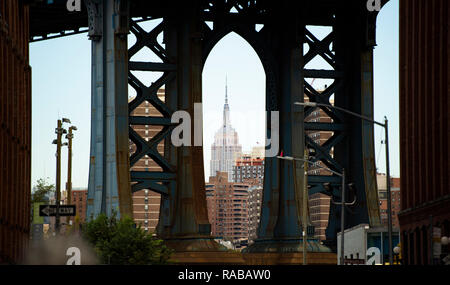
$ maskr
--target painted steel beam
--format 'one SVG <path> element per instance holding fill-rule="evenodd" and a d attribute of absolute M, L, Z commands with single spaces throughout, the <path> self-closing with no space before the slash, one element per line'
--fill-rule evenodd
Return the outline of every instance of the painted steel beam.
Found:
<path fill-rule="evenodd" d="M 138 62 L 130 61 L 129 64 L 130 70 L 147 71 L 158 71 L 162 72 L 171 71 L 176 71 L 176 65 L 174 64 L 163 63 L 143 62 Z"/>
<path fill-rule="evenodd" d="M 92 1 L 88 2 L 90 21 L 90 35 L 93 40 L 93 75 L 91 166 L 88 198 L 91 204 L 91 212 L 104 212 L 114 203 L 120 195 L 143 189 L 150 189 L 162 194 L 160 220 L 157 230 L 161 237 L 174 241 L 203 238 L 210 239 L 205 197 L 202 147 L 191 146 L 173 147 L 169 137 L 175 125 L 169 121 L 175 110 L 185 110 L 193 117 L 193 104 L 201 101 L 201 72 L 207 56 L 216 43 L 231 31 L 238 33 L 252 45 L 259 56 L 266 72 L 266 111 L 279 111 L 280 125 L 280 148 L 286 155 L 302 157 L 305 146 L 312 150 L 316 159 L 337 172 L 345 167 L 348 179 L 357 185 L 357 214 L 349 219 L 347 226 L 360 222 L 376 221 L 377 217 L 373 183 L 375 176 L 372 157 L 373 126 L 365 125 L 332 108 L 330 97 L 334 96 L 336 105 L 372 117 L 371 65 L 372 55 L 366 51 L 366 44 L 359 28 L 366 19 L 362 1 L 353 0 L 345 9 L 338 5 L 327 6 L 327 16 L 331 10 L 336 16 L 331 23 L 333 31 L 321 41 L 305 28 L 308 9 L 312 9 L 312 4 L 301 10 L 298 4 L 287 1 L 260 7 L 254 1 L 196 1 L 182 6 L 184 13 L 167 10 L 162 22 L 148 33 L 135 21 L 130 21 L 130 30 L 136 37 L 136 43 L 127 50 L 125 33 L 127 25 L 114 27 L 111 18 L 124 16 L 123 11 L 112 12 L 117 6 L 115 1 Z M 300 190 L 305 178 L 301 166 L 272 157 L 266 157 L 263 202 L 259 235 L 263 250 L 280 243 L 280 240 L 300 241 L 302 225 L 300 215 L 303 196 Z M 162 173 L 139 173 L 132 171 L 127 181 L 133 190 L 120 190 L 126 176 L 120 171 L 133 165 L 146 154 L 162 168 Z M 302 102 L 304 94 L 312 101 L 331 105 L 321 108 L 333 121 L 325 123 L 304 123 L 304 117 L 313 112 L 315 108 L 298 108 L 293 102 Z M 333 190 L 327 195 L 338 196 L 338 178 L 334 176 L 308 176 L 313 192 L 324 191 L 320 183 L 331 182 Z M 161 113 L 162 117 L 127 116 L 146 100 Z M 129 125 L 155 125 L 163 127 L 149 142 L 145 140 Z M 143 48 L 149 48 L 162 62 L 127 61 Z M 163 72 L 162 76 L 149 86 L 133 75 L 133 71 Z M 334 132 L 329 140 L 320 146 L 306 136 L 308 130 Z M 334 70 L 311 70 L 303 67 L 316 56 L 320 56 L 332 66 Z M 325 91 L 317 91 L 303 79 L 312 77 L 335 80 Z M 328 237 L 334 237 L 339 229 L 336 217 L 340 210 L 332 207 Z M 117 151 L 128 150 L 128 137 L 136 146 L 136 152 L 125 161 L 121 155 L 118 161 Z M 126 83 L 136 90 L 136 96 L 131 102 L 124 104 L 127 93 Z M 264 22 L 264 27 L 258 33 L 255 29 L 255 19 L 248 15 L 259 15 Z M 165 101 L 160 100 L 157 95 L 158 90 L 165 86 Z M 302 42 L 309 43 L 310 49 L 306 55 L 302 52 Z M 164 154 L 158 153 L 157 146 L 164 141 Z M 204 22 L 207 18 L 214 22 L 210 29 Z M 162 32 L 164 36 L 163 45 L 156 40 Z M 276 131 L 268 127 L 267 138 Z M 280 16 L 286 19 L 286 24 L 278 21 Z M 269 114 L 267 127 L 271 123 Z M 238 12 L 230 11 L 234 7 Z"/>
<path fill-rule="evenodd" d="M 239 21 L 235 20 L 255 11 L 257 7 L 252 5 L 253 2 L 245 3 L 237 1 L 230 1 L 225 4 L 207 0 L 211 14 L 216 14 L 216 18 L 212 18 L 213 22 L 212 30 L 204 24 L 204 34 L 205 34 L 203 55 L 204 61 L 214 45 L 224 36 L 230 32 L 236 32 L 249 42 L 258 54 L 266 72 L 266 109 L 269 113 L 267 117 L 267 137 L 273 139 L 278 133 L 271 125 L 271 111 L 279 112 L 279 133 L 280 146 L 278 151 L 282 150 L 285 154 L 299 157 L 303 156 L 305 135 L 303 122 L 304 114 L 303 108 L 297 108 L 293 102 L 303 101 L 302 70 L 298 67 L 302 66 L 302 45 L 296 40 L 299 26 L 294 14 L 284 15 L 288 22 L 281 24 L 275 19 L 282 14 L 272 15 L 273 19 L 267 18 L 263 28 L 258 33 L 254 28 L 254 21 Z M 303 251 L 300 247 L 302 236 L 302 219 L 301 214 L 303 197 L 302 186 L 305 178 L 303 169 L 300 164 L 295 167 L 291 161 L 282 161 L 275 157 L 265 157 L 264 189 L 258 240 L 246 250 L 250 252 L 287 251 Z M 299 7 L 291 2 L 283 1 L 270 12 L 283 13 L 287 11 L 294 11 Z M 317 251 L 327 251 L 327 249 L 308 240 L 308 250 Z M 233 16 L 230 8 L 239 6 L 238 12 Z"/>
<path fill-rule="evenodd" d="M 128 142 L 128 84 L 127 80 L 128 68 L 127 43 L 128 23 L 128 1 L 111 0 L 103 1 L 91 0 L 86 2 L 89 18 L 89 35 L 92 42 L 92 89 L 91 146 L 91 154 L 89 174 L 87 217 L 95 217 L 101 213 L 110 216 L 115 210 L 119 216 L 124 215 L 132 216 L 132 204 L 129 165 Z"/>
<path fill-rule="evenodd" d="M 305 122 L 304 124 L 306 132 L 307 131 L 345 131 L 347 126 L 343 124 L 331 123 L 323 123 L 309 122 Z"/>
<path fill-rule="evenodd" d="M 163 117 L 152 117 L 130 116 L 129 123 L 133 125 L 159 125 L 163 129 L 148 141 L 144 140 L 139 134 L 130 127 L 129 132 L 129 138 L 136 144 L 136 151 L 130 158 L 131 167 L 137 163 L 139 159 L 146 155 L 162 168 L 162 172 L 131 171 L 132 192 L 144 189 L 149 189 L 161 194 L 160 216 L 156 231 L 159 237 L 165 239 L 168 246 L 180 251 L 214 251 L 219 250 L 219 246 L 210 235 L 211 227 L 208 220 L 204 184 L 203 159 L 203 151 L 201 146 L 183 145 L 175 148 L 171 140 L 171 132 L 179 123 L 171 123 L 171 117 L 174 111 L 181 110 L 187 111 L 193 119 L 192 123 L 199 118 L 194 118 L 194 103 L 201 103 L 201 81 L 202 61 L 201 42 L 198 36 L 198 6 L 186 5 L 184 11 L 183 17 L 176 16 L 172 13 L 168 13 L 156 27 L 147 32 L 137 22 L 131 21 L 131 31 L 136 37 L 136 42 L 128 51 L 130 58 L 142 49 L 148 47 L 162 62 L 129 62 L 129 83 L 136 91 L 136 97 L 129 104 L 129 114 L 145 101 L 149 102 L 153 106 L 161 113 Z M 157 72 L 164 72 L 157 81 L 148 86 L 133 75 L 132 71 Z M 164 102 L 157 97 L 156 92 L 164 86 L 165 95 Z M 164 153 L 159 153 L 157 147 L 160 142 L 164 142 Z M 162 32 L 164 40 L 163 46 L 157 42 L 157 38 Z"/>

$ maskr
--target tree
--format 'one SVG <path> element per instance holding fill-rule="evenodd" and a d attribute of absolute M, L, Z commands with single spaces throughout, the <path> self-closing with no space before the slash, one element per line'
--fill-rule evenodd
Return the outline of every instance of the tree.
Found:
<path fill-rule="evenodd" d="M 37 180 L 37 185 L 35 185 L 31 194 L 31 197 L 30 201 L 31 205 L 30 220 L 35 223 L 33 212 L 38 210 L 39 204 L 48 201 L 48 195 L 54 193 L 55 191 L 55 187 L 53 184 L 49 184 L 46 180 L 46 179 L 41 178 Z"/>
<path fill-rule="evenodd" d="M 98 215 L 96 219 L 92 219 L 82 227 L 83 236 L 93 245 L 98 256 L 103 264 L 128 265 L 139 265 L 162 264 L 167 264 L 172 251 L 165 246 L 162 241 L 153 237 L 144 231 L 140 226 L 136 227 L 133 220 L 129 217 L 124 217 L 120 219 L 116 219 L 116 212 L 109 218 L 104 214 Z"/>
<path fill-rule="evenodd" d="M 31 203 L 32 205 L 37 202 L 43 202 L 47 201 L 47 195 L 55 192 L 55 188 L 54 184 L 49 184 L 46 180 L 46 179 L 41 178 L 37 180 L 37 185 L 35 185 L 34 189 L 36 189 L 32 192 L 31 199 Z"/>

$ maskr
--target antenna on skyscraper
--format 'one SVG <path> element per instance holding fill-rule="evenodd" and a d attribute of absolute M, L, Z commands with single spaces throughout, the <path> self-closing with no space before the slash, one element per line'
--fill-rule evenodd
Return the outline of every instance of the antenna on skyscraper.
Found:
<path fill-rule="evenodd" d="M 227 89 L 227 76 L 226 74 L 226 78 L 225 91 L 225 104 L 228 104 Z"/>

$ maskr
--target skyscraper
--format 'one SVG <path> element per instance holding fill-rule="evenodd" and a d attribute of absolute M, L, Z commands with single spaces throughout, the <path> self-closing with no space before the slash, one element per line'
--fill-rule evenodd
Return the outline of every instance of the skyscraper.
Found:
<path fill-rule="evenodd" d="M 230 109 L 228 104 L 227 83 L 225 85 L 225 101 L 223 113 L 223 121 L 222 125 L 216 133 L 215 136 L 214 142 L 211 147 L 210 176 L 216 176 L 217 171 L 223 172 L 227 172 L 229 181 L 232 181 L 232 169 L 235 163 L 235 159 L 241 155 L 242 151 L 242 147 L 239 143 L 238 134 L 231 125 L 230 118 Z"/>

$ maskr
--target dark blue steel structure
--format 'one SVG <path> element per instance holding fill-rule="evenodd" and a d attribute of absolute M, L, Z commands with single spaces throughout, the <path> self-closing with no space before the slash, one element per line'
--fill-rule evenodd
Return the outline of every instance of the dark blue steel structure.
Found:
<path fill-rule="evenodd" d="M 229 32 L 235 32 L 248 41 L 260 58 L 266 73 L 266 111 L 279 111 L 279 125 L 280 151 L 289 156 L 303 157 L 305 146 L 315 161 L 320 161 L 338 173 L 345 167 L 347 175 L 346 180 L 354 184 L 356 203 L 347 209 L 346 228 L 365 223 L 378 226 L 380 222 L 374 155 L 373 125 L 351 117 L 331 107 L 319 107 L 333 119 L 330 123 L 305 123 L 304 119 L 314 108 L 294 105 L 295 102 L 303 102 L 305 94 L 310 101 L 328 104 L 333 96 L 335 105 L 369 117 L 373 117 L 373 49 L 375 45 L 375 23 L 377 12 L 367 10 L 367 0 L 308 0 L 302 1 L 224 0 L 162 1 L 86 0 L 86 7 L 79 13 L 89 19 L 89 35 L 93 42 L 93 125 L 88 210 L 88 216 L 117 209 L 122 214 L 131 214 L 131 193 L 143 189 L 150 189 L 162 194 L 158 234 L 180 251 L 217 250 L 218 246 L 212 241 L 207 213 L 204 187 L 203 154 L 201 146 L 174 147 L 170 141 L 171 132 L 176 125 L 171 122 L 171 115 L 178 110 L 184 110 L 194 116 L 194 103 L 202 102 L 201 79 L 203 66 L 209 53 L 217 42 Z M 248 252 L 289 252 L 302 251 L 302 231 L 301 206 L 303 197 L 301 187 L 305 178 L 301 164 L 294 169 L 292 163 L 272 157 L 265 157 L 264 189 L 259 238 Z M 323 193 L 340 200 L 340 177 L 308 175 L 309 193 Z M 328 251 L 335 246 L 337 233 L 340 229 L 340 207 L 331 206 L 327 231 L 327 248 L 312 239 L 308 241 L 308 251 Z M 160 117 L 125 116 L 124 104 L 128 97 L 126 83 L 136 91 L 136 98 L 127 104 L 129 113 L 146 100 L 161 113 Z M 160 166 L 161 171 L 153 172 L 128 171 L 143 156 L 148 156 Z M 162 130 L 148 142 L 132 129 L 133 125 L 160 125 Z M 144 48 L 148 48 L 160 59 L 156 62 L 142 62 L 130 61 L 131 57 Z M 326 143 L 319 145 L 305 134 L 309 130 L 334 132 Z M 305 79 L 309 77 L 334 80 L 324 91 L 315 90 Z M 154 82 L 141 82 L 132 71 L 161 72 L 160 78 Z M 328 70 L 312 70 L 304 67 L 316 57 L 321 57 L 332 67 Z M 312 32 L 310 26 L 327 26 L 332 31 L 320 41 Z M 150 31 L 145 31 L 138 23 L 149 19 L 162 19 L 161 23 Z M 138 150 L 129 157 L 123 155 L 125 138 L 133 142 Z M 128 44 L 126 34 L 132 32 L 137 42 L 125 52 Z M 271 125 L 271 115 L 267 117 L 267 137 L 274 135 Z M 156 95 L 160 87 L 165 87 L 165 101 L 160 100 Z M 164 142 L 164 155 L 157 152 L 157 145 Z M 323 183 L 330 183 L 327 191 Z M 157 39 L 162 33 L 163 41 Z"/>

